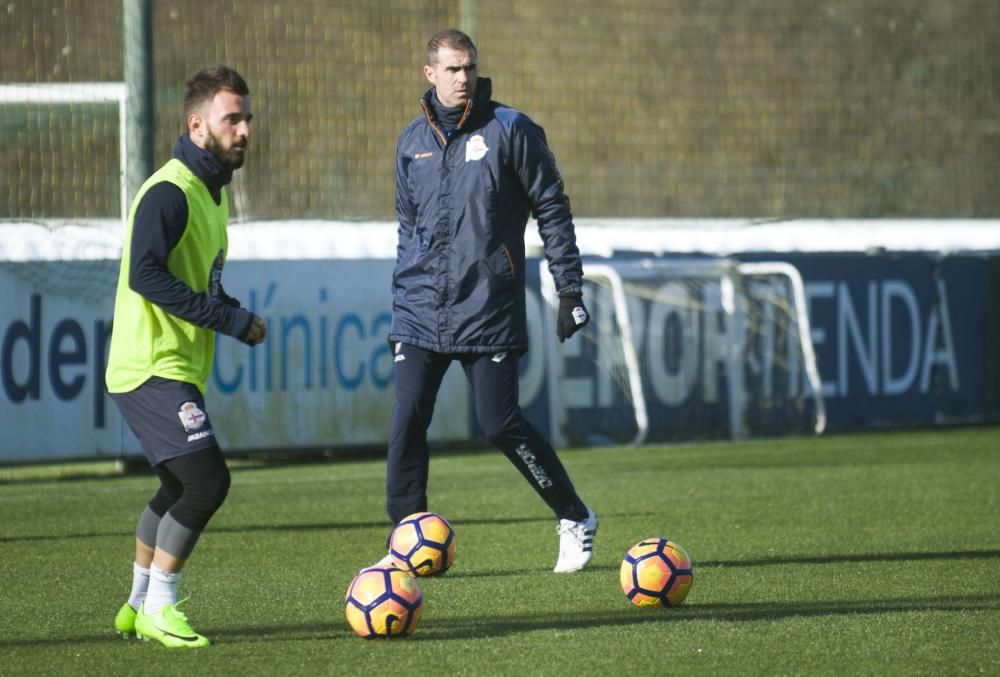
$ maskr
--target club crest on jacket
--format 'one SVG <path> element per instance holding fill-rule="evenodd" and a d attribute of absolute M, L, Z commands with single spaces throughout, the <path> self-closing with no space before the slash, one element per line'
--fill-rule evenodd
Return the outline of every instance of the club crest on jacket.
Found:
<path fill-rule="evenodd" d="M 489 149 L 486 144 L 484 137 L 478 134 L 470 137 L 466 144 L 466 162 L 480 160 L 485 157 Z"/>

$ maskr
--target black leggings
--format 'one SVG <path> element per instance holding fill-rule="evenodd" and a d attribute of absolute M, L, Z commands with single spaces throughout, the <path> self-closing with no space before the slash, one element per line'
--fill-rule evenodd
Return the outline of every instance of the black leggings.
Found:
<path fill-rule="evenodd" d="M 177 522 L 193 531 L 201 531 L 225 500 L 231 483 L 231 477 L 220 448 L 216 445 L 211 447 L 170 459 L 153 467 L 162 484 L 148 505 L 158 517 L 163 517 L 168 510 Z"/>

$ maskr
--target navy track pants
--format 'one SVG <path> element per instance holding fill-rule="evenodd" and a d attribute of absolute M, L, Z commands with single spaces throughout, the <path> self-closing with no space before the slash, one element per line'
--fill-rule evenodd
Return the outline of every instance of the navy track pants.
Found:
<path fill-rule="evenodd" d="M 554 449 L 524 417 L 518 404 L 518 357 L 511 353 L 481 354 L 440 354 L 403 344 L 397 344 L 394 364 L 395 398 L 387 456 L 387 511 L 394 524 L 411 513 L 428 510 L 427 494 L 429 455 L 427 432 L 432 420 L 437 395 L 446 371 L 453 361 L 459 361 L 471 386 L 477 419 L 487 438 L 510 460 L 557 517 L 577 521 L 587 518 L 587 512 Z"/>

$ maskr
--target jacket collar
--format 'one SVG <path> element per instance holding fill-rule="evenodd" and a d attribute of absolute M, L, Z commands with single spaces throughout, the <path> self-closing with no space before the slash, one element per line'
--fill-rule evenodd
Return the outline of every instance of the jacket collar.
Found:
<path fill-rule="evenodd" d="M 441 137 L 443 143 L 447 143 L 449 139 L 465 128 L 482 111 L 487 110 L 492 97 L 492 84 L 490 78 L 478 77 L 476 91 L 472 99 L 468 101 L 464 112 L 455 127 L 447 134 L 443 131 L 436 115 L 434 103 L 436 96 L 434 87 L 427 91 L 421 100 L 421 105 L 428 121 L 437 134 Z"/>
<path fill-rule="evenodd" d="M 214 199 L 221 189 L 231 181 L 233 172 L 225 167 L 220 159 L 209 150 L 198 147 L 190 138 L 188 134 L 184 133 L 178 139 L 173 151 L 173 157 L 184 163 L 208 188 Z"/>

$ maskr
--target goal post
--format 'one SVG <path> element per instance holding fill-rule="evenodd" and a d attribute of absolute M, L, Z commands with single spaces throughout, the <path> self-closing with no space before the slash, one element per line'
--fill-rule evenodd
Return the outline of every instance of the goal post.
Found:
<path fill-rule="evenodd" d="M 127 90 L 125 82 L 79 82 L 77 83 L 14 83 L 0 84 L 0 107 L 22 105 L 60 106 L 81 104 L 112 105 L 117 106 L 119 150 L 119 185 L 120 195 L 118 216 L 123 222 L 127 218 L 128 204 L 127 175 L 128 161 L 127 124 Z"/>
<path fill-rule="evenodd" d="M 632 324 L 629 314 L 629 308 L 622 281 L 617 271 L 610 265 L 593 264 L 587 266 L 588 281 L 607 280 L 607 289 L 613 296 L 615 328 L 620 339 L 621 358 L 627 375 L 624 384 L 633 406 L 636 429 L 631 444 L 641 444 L 648 434 L 649 420 L 641 378 L 639 356 L 636 350 L 636 342 L 632 335 Z M 566 425 L 563 391 L 562 385 L 565 381 L 564 364 L 561 356 L 556 348 L 557 344 L 551 343 L 553 349 L 547 354 L 546 367 L 548 378 L 549 409 L 553 441 L 560 445 L 564 441 L 562 432 Z M 553 278 L 548 270 L 547 263 L 543 261 L 541 265 L 542 292 L 545 299 L 555 310 L 559 304 Z M 577 334 L 581 336 L 589 335 L 596 337 L 591 326 L 590 332 Z M 551 336 L 553 332 L 546 332 L 545 336 Z"/>
<path fill-rule="evenodd" d="M 796 267 L 788 262 L 744 262 L 738 264 L 737 269 L 745 279 L 758 280 L 774 277 L 786 280 L 788 285 L 788 298 L 793 305 L 789 314 L 796 326 L 799 341 L 797 345 L 802 354 L 802 364 L 805 371 L 805 382 L 811 392 L 815 409 L 815 420 L 813 429 L 816 434 L 824 433 L 827 422 L 820 375 L 811 333 L 811 324 L 809 318 L 804 283 Z M 783 302 L 784 298 L 779 290 L 776 304 L 773 300 L 766 306 L 769 310 Z M 774 325 L 771 323 L 765 323 L 766 328 Z"/>
<path fill-rule="evenodd" d="M 585 261 L 585 300 L 593 321 L 566 343 L 547 342 L 546 353 L 551 438 L 558 444 L 603 442 L 634 444 L 675 439 L 728 437 L 732 439 L 797 432 L 822 433 L 827 423 L 801 276 L 792 265 L 782 262 L 744 263 L 717 258 L 635 259 Z M 542 296 L 554 309 L 559 302 L 545 261 L 540 262 Z"/>

